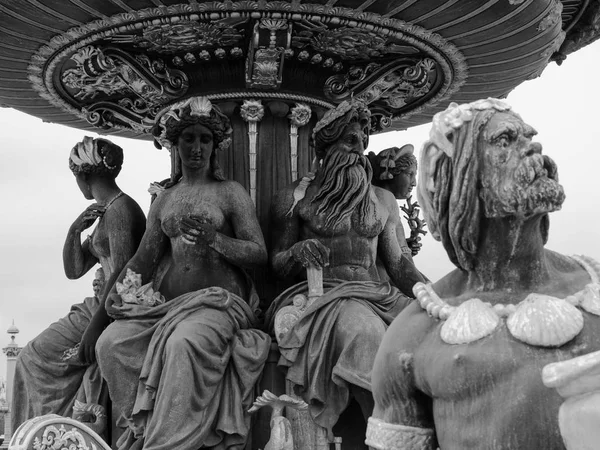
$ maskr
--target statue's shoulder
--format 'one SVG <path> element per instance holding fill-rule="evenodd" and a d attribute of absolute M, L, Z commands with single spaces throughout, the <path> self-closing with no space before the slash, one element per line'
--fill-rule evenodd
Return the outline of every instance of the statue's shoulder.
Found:
<path fill-rule="evenodd" d="M 380 202 L 383 204 L 388 205 L 396 204 L 396 199 L 393 194 L 389 191 L 385 189 L 378 186 L 372 185 L 371 187 L 372 191 Z"/>

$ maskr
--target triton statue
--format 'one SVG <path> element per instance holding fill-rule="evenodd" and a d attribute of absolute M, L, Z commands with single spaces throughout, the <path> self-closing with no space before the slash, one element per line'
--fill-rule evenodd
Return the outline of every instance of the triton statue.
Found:
<path fill-rule="evenodd" d="M 398 316 L 387 331 L 376 358 L 372 378 L 375 407 L 367 432 L 367 444 L 376 450 L 477 449 L 488 448 L 564 450 L 558 424 L 559 394 L 543 385 L 541 375 L 544 365 L 600 349 L 600 265 L 588 257 L 567 257 L 544 248 L 548 235 L 548 213 L 559 210 L 565 197 L 553 160 L 541 153 L 542 147 L 531 139 L 537 132 L 500 100 L 490 99 L 462 105 L 453 104 L 434 117 L 431 135 L 421 154 L 418 193 L 432 236 L 441 241 L 457 269 L 434 284 L 417 283 L 413 289 L 418 299 Z"/>
<path fill-rule="evenodd" d="M 69 279 L 79 279 L 97 264 L 101 264 L 103 272 L 97 272 L 94 284 L 94 296 L 86 298 L 82 303 L 73 306 L 68 315 L 56 322 L 27 344 L 18 356 L 13 389 L 12 429 L 16 430 L 20 424 L 30 418 L 50 413 L 71 416 L 73 406 L 76 399 L 86 403 L 106 403 L 106 393 L 95 360 L 94 351 L 97 339 L 109 322 L 104 306 L 108 288 L 115 279 L 137 248 L 145 229 L 145 216 L 136 202 L 120 190 L 115 180 L 123 165 L 123 152 L 120 147 L 104 139 L 85 138 L 72 149 L 69 159 L 69 166 L 85 199 L 96 200 L 73 223 L 68 232 L 63 251 L 63 258 L 65 273 Z M 81 234 L 97 221 L 96 229 L 81 243 Z"/>
<path fill-rule="evenodd" d="M 320 268 L 323 272 L 325 293 L 307 311 L 279 343 L 281 358 L 279 364 L 287 368 L 287 380 L 295 385 L 295 391 L 307 402 L 314 422 L 330 431 L 354 396 L 367 419 L 373 408 L 370 377 L 373 359 L 388 324 L 413 299 L 409 298 L 413 284 L 424 279 L 410 260 L 402 257 L 397 229 L 401 224 L 396 200 L 390 192 L 371 184 L 372 169 L 367 157 L 363 155 L 369 136 L 370 112 L 363 104 L 356 102 L 342 102 L 338 107 L 327 112 L 314 128 L 313 143 L 317 158 L 323 160 L 315 174 L 297 181 L 279 192 L 272 202 L 273 245 L 271 255 L 273 268 L 280 276 L 300 279 L 306 276 L 306 268 Z M 275 300 L 267 314 L 267 319 L 272 322 L 277 311 L 292 302 L 294 295 L 308 291 L 307 283 L 303 282 L 285 291 Z M 380 280 L 376 265 L 378 256 L 383 264 L 396 288 Z"/>

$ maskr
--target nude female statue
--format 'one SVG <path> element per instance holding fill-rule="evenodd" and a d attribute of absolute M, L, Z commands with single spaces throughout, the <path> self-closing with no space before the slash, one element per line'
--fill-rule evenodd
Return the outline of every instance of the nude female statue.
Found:
<path fill-rule="evenodd" d="M 50 413 L 70 416 L 75 399 L 88 403 L 100 403 L 106 396 L 103 392 L 103 385 L 94 360 L 94 348 L 99 335 L 109 322 L 103 304 L 107 289 L 137 249 L 145 228 L 145 217 L 141 209 L 133 199 L 122 192 L 115 182 L 123 163 L 123 150 L 107 140 L 86 137 L 72 149 L 69 159 L 69 165 L 85 198 L 96 201 L 77 217 L 68 231 L 63 250 L 64 271 L 69 279 L 79 279 L 99 262 L 103 270 L 102 276 L 95 280 L 95 295 L 72 307 L 68 315 L 56 322 L 27 344 L 18 357 L 13 392 L 12 429 L 16 430 L 19 425 L 29 418 Z M 97 221 L 97 227 L 82 244 L 81 234 Z M 106 289 L 98 290 L 98 284 L 103 284 Z"/>
<path fill-rule="evenodd" d="M 194 97 L 173 105 L 159 115 L 154 131 L 156 142 L 171 149 L 174 165 L 172 181 L 157 196 L 150 209 L 146 232 L 137 252 L 123 271 L 107 302 L 107 311 L 116 320 L 105 330 L 98 343 L 98 360 L 111 397 L 120 413 L 119 424 L 128 428 L 118 442 L 119 449 L 183 449 L 244 447 L 250 424 L 247 412 L 253 401 L 253 387 L 260 375 L 268 354 L 270 343 L 269 336 L 255 329 L 258 299 L 243 269 L 266 264 L 267 253 L 252 201 L 246 191 L 237 182 L 225 180 L 216 161 L 216 151 L 229 145 L 231 131 L 228 119 L 204 97 Z"/>

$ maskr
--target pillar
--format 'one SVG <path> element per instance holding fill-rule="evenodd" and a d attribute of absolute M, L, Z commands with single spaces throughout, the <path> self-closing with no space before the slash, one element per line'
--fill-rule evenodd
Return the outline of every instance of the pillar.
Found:
<path fill-rule="evenodd" d="M 7 358 L 6 390 L 7 412 L 5 413 L 4 430 L 4 434 L 5 438 L 3 443 L 0 447 L 0 449 L 7 449 L 12 435 L 11 425 L 12 391 L 17 357 L 22 348 L 16 343 L 16 335 L 20 332 L 13 322 L 7 331 L 7 332 L 11 337 L 7 346 L 2 349 Z"/>

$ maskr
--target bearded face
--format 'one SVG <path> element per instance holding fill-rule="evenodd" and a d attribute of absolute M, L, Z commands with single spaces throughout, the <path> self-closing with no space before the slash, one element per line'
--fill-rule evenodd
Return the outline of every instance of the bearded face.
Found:
<path fill-rule="evenodd" d="M 489 218 L 498 218 L 512 216 L 524 218 L 559 210 L 565 198 L 564 190 L 558 182 L 556 164 L 548 157 L 541 154 L 542 146 L 538 143 L 532 143 L 531 138 L 537 133 L 532 127 L 526 124 L 518 117 L 510 113 L 496 113 L 487 124 L 483 138 L 485 142 L 482 157 L 481 183 L 482 187 L 480 194 L 484 204 L 485 216 Z"/>
<path fill-rule="evenodd" d="M 351 123 L 346 128 L 339 140 L 330 146 L 326 153 L 321 170 L 323 177 L 321 188 L 311 202 L 315 203 L 320 202 L 316 213 L 325 215 L 326 227 L 334 227 L 339 224 L 345 219 L 358 207 L 365 209 L 368 208 L 368 194 L 370 190 L 370 183 L 372 176 L 372 169 L 367 157 L 363 155 L 364 150 L 365 134 L 358 123 Z"/>

